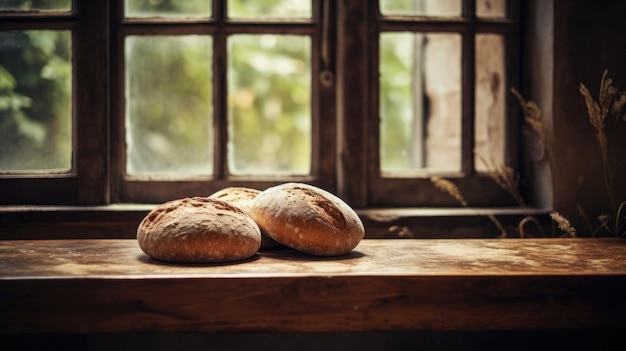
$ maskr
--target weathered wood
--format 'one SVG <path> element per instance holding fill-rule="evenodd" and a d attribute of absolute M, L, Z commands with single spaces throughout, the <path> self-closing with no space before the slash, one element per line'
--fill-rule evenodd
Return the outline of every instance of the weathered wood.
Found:
<path fill-rule="evenodd" d="M 610 192 L 617 203 L 612 204 L 603 171 L 603 160 L 596 130 L 591 126 L 585 99 L 580 92 L 580 84 L 584 84 L 589 90 L 594 100 L 598 100 L 603 71 L 608 69 L 608 77 L 613 80 L 613 85 L 620 90 L 626 89 L 626 50 L 625 46 L 626 28 L 623 24 L 626 2 L 608 2 L 599 7 L 597 2 L 587 0 L 574 2 L 554 1 L 553 71 L 551 97 L 541 109 L 551 118 L 552 136 L 551 149 L 553 153 L 551 170 L 554 178 L 554 207 L 567 218 L 571 218 L 572 225 L 577 228 L 585 228 L 585 219 L 579 215 L 582 208 L 593 223 L 594 229 L 599 225 L 598 216 L 605 215 L 615 218 L 615 212 L 620 203 L 626 199 L 626 171 L 624 153 L 626 149 L 626 125 L 622 119 L 623 114 L 608 113 L 604 124 L 608 147 L 608 155 L 611 165 L 613 188 Z"/>
<path fill-rule="evenodd" d="M 75 32 L 76 42 L 74 51 L 75 55 L 75 78 L 76 84 L 74 100 L 76 107 L 75 129 L 76 141 L 73 145 L 76 160 L 72 170 L 77 173 L 77 181 L 78 203 L 86 205 L 100 205 L 109 203 L 110 199 L 109 186 L 110 180 L 109 147 L 108 92 L 109 80 L 107 67 L 109 63 L 106 48 L 108 40 L 108 2 L 94 2 L 79 1 L 77 5 L 78 19 Z"/>
<path fill-rule="evenodd" d="M 116 239 L 136 239 L 136 231 L 140 222 L 156 204 L 116 204 L 104 206 L 8 206 L 0 207 L 0 240 Z M 539 210 L 503 208 L 504 209 L 448 208 L 408 208 L 404 209 L 390 208 L 388 209 L 365 209 L 357 211 L 365 226 L 367 239 L 445 239 L 496 238 L 501 234 L 495 226 L 484 214 L 490 213 L 497 217 L 508 233 L 508 237 L 518 237 L 518 224 L 525 215 L 532 215 L 541 220 L 545 227 L 545 232 L 550 235 L 552 222 L 546 210 Z M 527 237 L 533 237 L 533 228 L 527 228 Z M 210 194 L 210 188 L 200 196 Z"/>
<path fill-rule="evenodd" d="M 0 209 L 0 240 L 71 239 L 136 239 L 136 231 L 140 222 L 155 205 L 147 205 L 133 204 L 129 205 L 117 204 L 105 206 L 5 206 Z"/>
<path fill-rule="evenodd" d="M 511 239 L 467 240 L 365 240 L 349 255 L 333 258 L 318 258 L 291 251 L 261 252 L 251 259 L 233 264 L 211 265 L 166 264 L 149 259 L 132 240 L 0 241 L 0 332 L 202 332 L 225 331 L 294 331 L 317 332 L 347 331 L 471 330 L 546 329 L 626 327 L 626 304 L 620 288 L 626 285 L 626 241 L 614 239 Z"/>
<path fill-rule="evenodd" d="M 368 128 L 367 118 L 368 114 L 369 85 L 368 72 L 370 62 L 368 58 L 370 42 L 368 36 L 368 3 L 355 0 L 346 0 L 337 2 L 337 59 L 336 80 L 337 102 L 337 181 L 338 195 L 353 207 L 362 208 L 368 206 L 367 191 L 367 179 L 366 174 L 368 158 L 367 143 L 364 137 Z"/>

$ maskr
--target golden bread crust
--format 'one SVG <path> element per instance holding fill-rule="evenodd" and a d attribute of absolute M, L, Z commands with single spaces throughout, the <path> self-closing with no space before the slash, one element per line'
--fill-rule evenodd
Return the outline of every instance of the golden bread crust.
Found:
<path fill-rule="evenodd" d="M 310 254 L 322 256 L 332 256 L 341 255 L 349 252 L 357 246 L 365 234 L 363 224 L 354 210 L 338 197 L 320 188 L 305 184 L 297 183 L 287 183 L 266 189 L 257 196 L 253 204 L 250 214 L 263 232 L 278 242 L 294 249 Z"/>
<path fill-rule="evenodd" d="M 222 201 L 200 197 L 194 197 L 170 201 L 156 207 L 142 220 L 137 231 L 137 238 L 140 248 L 149 256 L 158 260 L 173 262 L 226 262 L 246 259 L 252 256 L 258 251 L 261 240 L 260 230 L 252 218 L 237 207 Z"/>

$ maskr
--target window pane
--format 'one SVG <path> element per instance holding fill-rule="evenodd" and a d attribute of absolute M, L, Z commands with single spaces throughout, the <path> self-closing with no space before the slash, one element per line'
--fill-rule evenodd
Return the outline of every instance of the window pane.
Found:
<path fill-rule="evenodd" d="M 502 18 L 506 17 L 506 0 L 476 0 L 476 15 L 479 17 Z"/>
<path fill-rule="evenodd" d="M 506 83 L 505 68 L 504 39 L 502 35 L 488 34 L 478 34 L 476 38 L 476 84 L 475 97 L 476 101 L 475 110 L 475 132 L 476 170 L 485 171 L 486 167 L 483 160 L 504 163 L 505 139 L 505 87 Z"/>
<path fill-rule="evenodd" d="M 312 0 L 265 0 L 261 1 L 257 0 L 228 0 L 228 17 L 233 18 L 275 19 L 288 18 L 312 18 Z"/>
<path fill-rule="evenodd" d="M 0 173 L 29 172 L 69 172 L 72 167 L 72 86 L 71 31 L 35 30 L 0 32 Z"/>
<path fill-rule="evenodd" d="M 139 18 L 209 18 L 212 14 L 212 1 L 208 0 L 187 0 L 183 1 L 163 0 L 154 1 L 152 0 L 125 0 L 125 11 L 126 17 Z"/>
<path fill-rule="evenodd" d="M 70 0 L 0 0 L 0 11 L 10 10 L 15 11 L 70 11 L 72 5 Z"/>
<path fill-rule="evenodd" d="M 391 16 L 421 16 L 444 17 L 461 17 L 462 11 L 461 0 L 380 0 L 380 11 L 382 15 Z"/>
<path fill-rule="evenodd" d="M 212 38 L 208 36 L 185 35 L 183 36 L 130 36 L 126 38 L 126 139 L 127 155 L 126 172 L 132 175 L 177 175 L 212 174 L 213 165 L 212 92 L 211 70 L 212 64 Z"/>
<path fill-rule="evenodd" d="M 443 171 L 460 170 L 461 157 L 461 37 L 456 34 L 390 33 L 382 33 L 380 43 L 380 148 L 381 170 L 385 176 L 414 174 L 426 171 Z"/>
<path fill-rule="evenodd" d="M 228 160 L 231 173 L 241 175 L 245 174 L 266 175 L 280 174 L 305 175 L 310 173 L 311 165 L 311 41 L 309 36 L 283 35 L 232 35 L 228 40 L 229 57 L 228 80 L 228 99 L 229 145 Z"/>

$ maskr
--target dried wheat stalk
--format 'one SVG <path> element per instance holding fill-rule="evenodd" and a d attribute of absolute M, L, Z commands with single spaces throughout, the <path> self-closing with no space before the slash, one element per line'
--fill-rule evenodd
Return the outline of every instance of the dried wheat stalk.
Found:
<path fill-rule="evenodd" d="M 460 190 L 455 184 L 448 180 L 433 175 L 430 179 L 433 184 L 440 190 L 446 193 L 460 203 L 464 207 L 468 208 L 468 204 L 463 196 Z M 496 227 L 500 232 L 502 237 L 506 237 L 507 235 L 506 231 L 499 220 L 491 213 L 483 213 L 482 215 L 486 216 Z"/>
<path fill-rule="evenodd" d="M 575 229 L 568 220 L 559 213 L 555 211 L 551 213 L 550 212 L 550 216 L 554 222 L 556 222 L 559 228 L 560 229 L 565 233 L 571 237 L 576 237 L 576 231 Z"/>

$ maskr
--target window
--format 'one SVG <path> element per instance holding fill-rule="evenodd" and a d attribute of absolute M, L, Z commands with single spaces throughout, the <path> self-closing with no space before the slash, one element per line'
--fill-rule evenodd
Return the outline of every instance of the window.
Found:
<path fill-rule="evenodd" d="M 333 104 L 332 95 L 325 92 L 318 79 L 322 67 L 321 46 L 328 46 L 329 36 L 322 37 L 327 17 L 323 17 L 323 1 L 199 1 L 156 3 L 136 1 L 116 2 L 119 6 L 113 10 L 116 51 L 113 77 L 117 78 L 114 99 L 116 104 L 112 118 L 113 156 L 112 196 L 114 202 L 159 202 L 192 194 L 207 195 L 226 186 L 246 186 L 260 188 L 287 181 L 304 181 L 328 188 L 334 186 L 332 135 L 333 115 L 320 113 L 320 106 Z"/>
<path fill-rule="evenodd" d="M 291 180 L 311 183 L 337 193 L 355 207 L 458 205 L 430 184 L 430 175 L 445 176 L 457 183 L 472 205 L 506 205 L 507 197 L 487 175 L 478 155 L 517 167 L 518 121 L 506 90 L 519 81 L 517 1 L 480 0 L 348 1 L 316 0 L 284 0 L 160 1 L 120 0 L 100 2 L 62 0 L 42 1 L 0 1 L 0 134 L 0 204 L 70 204 L 157 203 L 184 196 L 207 195 L 226 186 L 266 187 Z M 37 61 L 18 60 L 19 55 L 37 56 Z"/>
<path fill-rule="evenodd" d="M 514 2 L 499 0 L 462 1 L 458 0 L 436 1 L 432 0 L 410 1 L 381 0 L 379 9 L 372 19 L 373 46 L 370 57 L 374 58 L 371 67 L 378 70 L 372 77 L 370 118 L 373 134 L 370 138 L 371 158 L 371 165 L 369 175 L 370 203 L 383 206 L 432 205 L 452 205 L 455 200 L 440 192 L 431 190 L 430 175 L 446 177 L 456 183 L 470 204 L 479 206 L 510 204 L 509 200 L 486 173 L 490 169 L 485 165 L 492 162 L 516 166 L 518 123 L 513 109 L 508 108 L 508 87 L 517 85 L 519 72 L 515 63 L 518 52 L 517 28 Z"/>
<path fill-rule="evenodd" d="M 84 6 L 87 2 L 73 2 L 69 0 L 39 1 L 14 1 L 0 1 L 0 204 L 83 204 L 104 203 L 108 200 L 107 157 L 107 57 L 107 28 L 106 19 L 107 7 L 105 1 Z"/>

